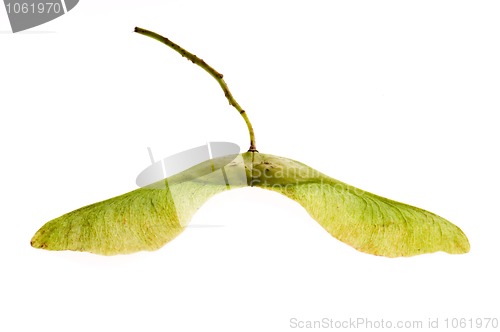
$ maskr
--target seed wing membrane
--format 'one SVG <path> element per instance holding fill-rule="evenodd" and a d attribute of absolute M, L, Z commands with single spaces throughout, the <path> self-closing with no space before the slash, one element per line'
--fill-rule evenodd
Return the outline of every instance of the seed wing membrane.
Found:
<path fill-rule="evenodd" d="M 357 250 L 371 254 L 390 257 L 409 256 L 440 251 L 455 254 L 468 252 L 470 247 L 467 237 L 459 228 L 445 219 L 431 212 L 402 203 L 391 200 L 363 191 L 330 178 L 320 177 L 315 184 L 309 183 L 300 184 L 281 188 L 276 186 L 267 188 L 278 192 L 296 201 L 303 206 L 314 219 L 334 237 L 352 246 Z"/>
<path fill-rule="evenodd" d="M 113 198 L 86 206 L 63 215 L 46 223 L 32 238 L 31 243 L 33 247 L 51 250 L 62 250 L 85 251 L 103 255 L 126 254 L 144 250 L 148 251 L 157 250 L 182 232 L 194 213 L 212 196 L 226 189 L 222 186 L 206 184 L 194 181 L 186 181 L 169 187 L 161 186 L 157 188 L 141 188 Z M 173 191 L 177 197 L 182 197 L 182 200 L 176 199 L 174 203 Z"/>

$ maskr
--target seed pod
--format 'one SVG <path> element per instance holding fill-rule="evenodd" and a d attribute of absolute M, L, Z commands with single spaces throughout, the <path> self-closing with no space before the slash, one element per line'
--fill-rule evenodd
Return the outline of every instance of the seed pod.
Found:
<path fill-rule="evenodd" d="M 334 237 L 362 252 L 389 257 L 409 256 L 440 251 L 455 254 L 469 252 L 469 240 L 459 228 L 443 218 L 430 212 L 369 193 L 329 177 L 299 162 L 286 158 L 251 152 L 247 152 L 228 164 L 226 157 L 209 160 L 162 181 L 117 197 L 81 208 L 48 222 L 34 236 L 31 242 L 33 247 L 51 250 L 67 250 L 86 251 L 106 255 L 130 253 L 143 250 L 156 250 L 180 234 L 193 215 L 210 197 L 225 190 L 247 186 L 259 187 L 277 192 L 290 198 L 302 205 L 317 222 Z"/>

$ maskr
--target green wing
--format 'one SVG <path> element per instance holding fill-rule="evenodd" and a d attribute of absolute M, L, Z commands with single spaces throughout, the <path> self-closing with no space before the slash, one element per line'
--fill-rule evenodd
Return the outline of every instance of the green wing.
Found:
<path fill-rule="evenodd" d="M 46 223 L 33 237 L 31 243 L 33 247 L 51 250 L 66 250 L 85 251 L 105 255 L 110 255 L 122 253 L 129 253 L 141 250 L 154 250 L 159 248 L 182 232 L 183 229 L 175 208 L 171 203 L 171 197 L 168 190 L 142 188 L 107 200 L 83 207 Z"/>
<path fill-rule="evenodd" d="M 470 247 L 467 237 L 458 227 L 434 213 L 372 194 L 331 178 L 301 163 L 289 159 L 272 156 L 265 156 L 254 163 L 254 185 L 280 193 L 300 203 L 318 223 L 333 236 L 360 251 L 376 255 L 391 257 L 408 256 L 441 251 L 453 254 L 465 253 L 469 251 Z"/>
<path fill-rule="evenodd" d="M 171 178 L 156 183 L 147 187 L 138 189 L 122 195 L 78 209 L 48 222 L 33 236 L 31 243 L 32 247 L 50 250 L 64 250 L 85 251 L 103 255 L 125 254 L 145 250 L 157 250 L 182 232 L 194 213 L 213 195 L 228 189 L 246 185 L 246 176 L 243 168 L 243 182 L 235 177 L 241 173 L 241 168 L 232 166 L 233 176 L 228 178 L 221 171 L 221 167 L 213 162 L 205 162 Z"/>

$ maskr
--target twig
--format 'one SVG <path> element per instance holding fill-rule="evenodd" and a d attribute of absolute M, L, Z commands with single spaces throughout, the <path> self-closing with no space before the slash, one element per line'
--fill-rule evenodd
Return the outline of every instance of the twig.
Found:
<path fill-rule="evenodd" d="M 199 66 L 209 73 L 218 82 L 222 89 L 226 98 L 228 99 L 230 105 L 234 107 L 240 114 L 243 118 L 247 126 L 250 137 L 250 145 L 249 152 L 259 152 L 256 150 L 255 135 L 251 123 L 246 113 L 236 101 L 229 90 L 229 89 L 223 78 L 222 74 L 218 72 L 210 66 L 202 59 L 184 49 L 167 38 L 148 30 L 136 27 L 134 32 L 144 35 L 157 40 L 165 44 L 195 64 Z"/>

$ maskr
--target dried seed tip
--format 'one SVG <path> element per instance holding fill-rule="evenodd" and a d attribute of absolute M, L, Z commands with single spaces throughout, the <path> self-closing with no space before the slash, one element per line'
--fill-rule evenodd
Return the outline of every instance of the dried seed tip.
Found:
<path fill-rule="evenodd" d="M 36 234 L 32 239 L 31 238 L 30 245 L 34 248 L 40 248 L 42 249 L 47 248 L 47 244 L 39 240 L 40 239 L 35 239 Z"/>

